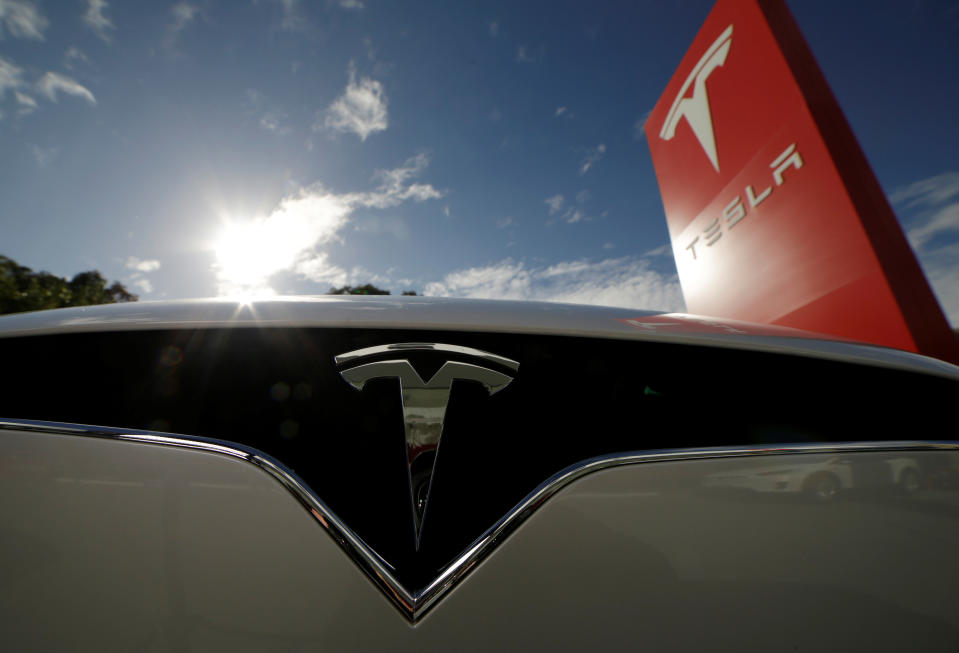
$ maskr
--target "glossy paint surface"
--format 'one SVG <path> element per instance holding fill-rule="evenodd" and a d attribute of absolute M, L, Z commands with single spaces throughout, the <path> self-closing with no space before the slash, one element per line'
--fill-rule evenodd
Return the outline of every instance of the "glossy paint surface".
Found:
<path fill-rule="evenodd" d="M 615 308 L 549 303 L 412 297 L 283 297 L 251 301 L 227 300 L 194 300 L 132 303 L 73 308 L 0 316 L 0 338 L 70 333 L 225 327 L 258 328 L 295 327 L 331 327 L 421 329 L 499 333 L 531 333 L 708 345 L 727 348 L 784 353 L 931 373 L 959 379 L 959 368 L 949 363 L 895 349 L 861 345 L 845 340 L 821 340 L 821 334 L 781 327 L 685 314 L 667 314 Z"/>
<path fill-rule="evenodd" d="M 953 552 L 959 543 L 959 497 L 952 478 L 959 461 L 952 451 L 852 453 L 840 457 L 804 454 L 630 465 L 585 476 L 554 495 L 416 626 L 410 626 L 285 489 L 263 471 L 235 457 L 155 445 L 72 436 L 0 431 L 0 454 L 4 463 L 0 501 L 3 637 L 12 650 L 258 650 L 350 649 L 437 650 L 487 650 L 491 647 L 580 649 L 601 642 L 605 649 L 635 649 L 637 643 L 675 650 L 738 647 L 744 638 L 764 649 L 898 648 L 920 641 L 924 650 L 950 650 L 959 635 L 959 621 L 951 602 L 956 569 Z M 851 483 L 833 502 L 800 492 L 763 490 L 764 485 L 730 479 L 812 478 L 828 467 L 846 466 Z M 926 483 L 903 494 L 901 483 L 905 469 L 923 470 Z"/>

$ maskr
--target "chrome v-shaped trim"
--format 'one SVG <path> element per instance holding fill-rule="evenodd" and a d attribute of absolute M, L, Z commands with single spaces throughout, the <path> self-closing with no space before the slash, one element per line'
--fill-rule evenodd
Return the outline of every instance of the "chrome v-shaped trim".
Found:
<path fill-rule="evenodd" d="M 43 421 L 0 418 L 0 429 L 105 438 L 138 443 L 193 449 L 234 457 L 257 466 L 277 480 L 306 508 L 333 539 L 411 623 L 416 623 L 431 607 L 487 557 L 498 545 L 551 497 L 573 482 L 591 473 L 620 466 L 661 462 L 771 455 L 898 451 L 946 450 L 959 451 L 959 441 L 907 441 L 799 444 L 792 445 L 665 450 L 621 453 L 584 460 L 556 473 L 539 486 L 475 541 L 425 587 L 417 591 L 410 591 L 393 576 L 387 563 L 334 514 L 308 486 L 280 462 L 255 449 L 227 441 L 138 430 Z"/>

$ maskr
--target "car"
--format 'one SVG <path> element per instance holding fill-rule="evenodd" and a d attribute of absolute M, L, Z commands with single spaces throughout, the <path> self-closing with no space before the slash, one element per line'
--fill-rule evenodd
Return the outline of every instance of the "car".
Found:
<path fill-rule="evenodd" d="M 828 456 L 810 456 L 799 464 L 752 467 L 711 476 L 704 481 L 707 486 L 742 489 L 763 493 L 804 493 L 815 500 L 824 502 L 833 500 L 842 492 L 895 488 L 905 493 L 916 492 L 920 488 L 922 473 L 917 461 L 910 457 L 895 456 L 871 462 L 868 466 L 859 466 L 855 458 L 832 455 Z"/>
<path fill-rule="evenodd" d="M 4 384 L 0 399 L 0 608 L 8 650 L 341 650 L 636 649 L 953 649 L 959 638 L 959 617 L 953 605 L 959 538 L 959 496 L 949 489 L 851 495 L 826 507 L 773 495 L 760 502 L 730 491 L 717 478 L 759 478 L 773 469 L 844 465 L 919 473 L 955 467 L 959 452 L 951 424 L 959 367 L 927 357 L 788 329 L 675 314 L 559 304 L 404 297 L 329 297 L 143 302 L 20 314 L 0 318 Z"/>

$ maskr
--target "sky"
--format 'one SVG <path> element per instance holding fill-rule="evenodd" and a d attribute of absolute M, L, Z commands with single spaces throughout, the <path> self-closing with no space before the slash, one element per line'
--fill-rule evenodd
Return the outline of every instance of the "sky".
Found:
<path fill-rule="evenodd" d="M 0 0 L 0 253 L 32 268 L 67 277 L 94 268 L 148 300 L 259 294 L 317 294 L 335 286 L 371 283 L 398 293 L 563 301 L 674 311 L 684 307 L 643 124 L 714 3 L 700 0 L 608 2 L 388 2 L 376 0 L 219 0 L 132 2 L 96 0 Z M 959 326 L 959 73 L 959 3 L 914 0 L 863 3 L 795 0 L 789 5 L 869 160 L 953 326 Z"/>

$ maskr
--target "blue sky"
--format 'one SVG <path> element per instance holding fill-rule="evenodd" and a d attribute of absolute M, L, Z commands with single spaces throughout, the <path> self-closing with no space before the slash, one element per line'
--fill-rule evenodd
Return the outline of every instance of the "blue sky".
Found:
<path fill-rule="evenodd" d="M 709 1 L 587 3 L 547 2 L 380 2 L 376 0 L 136 2 L 0 0 L 0 252 L 24 265 L 66 276 L 92 267 L 125 283 L 145 300 L 256 292 L 321 293 L 333 285 L 372 283 L 400 292 L 570 301 L 669 310 L 684 308 L 648 149 L 639 130 L 712 6 Z M 903 225 L 953 325 L 959 324 L 959 74 L 959 3 L 902 1 L 863 4 L 806 0 L 789 4 Z"/>

